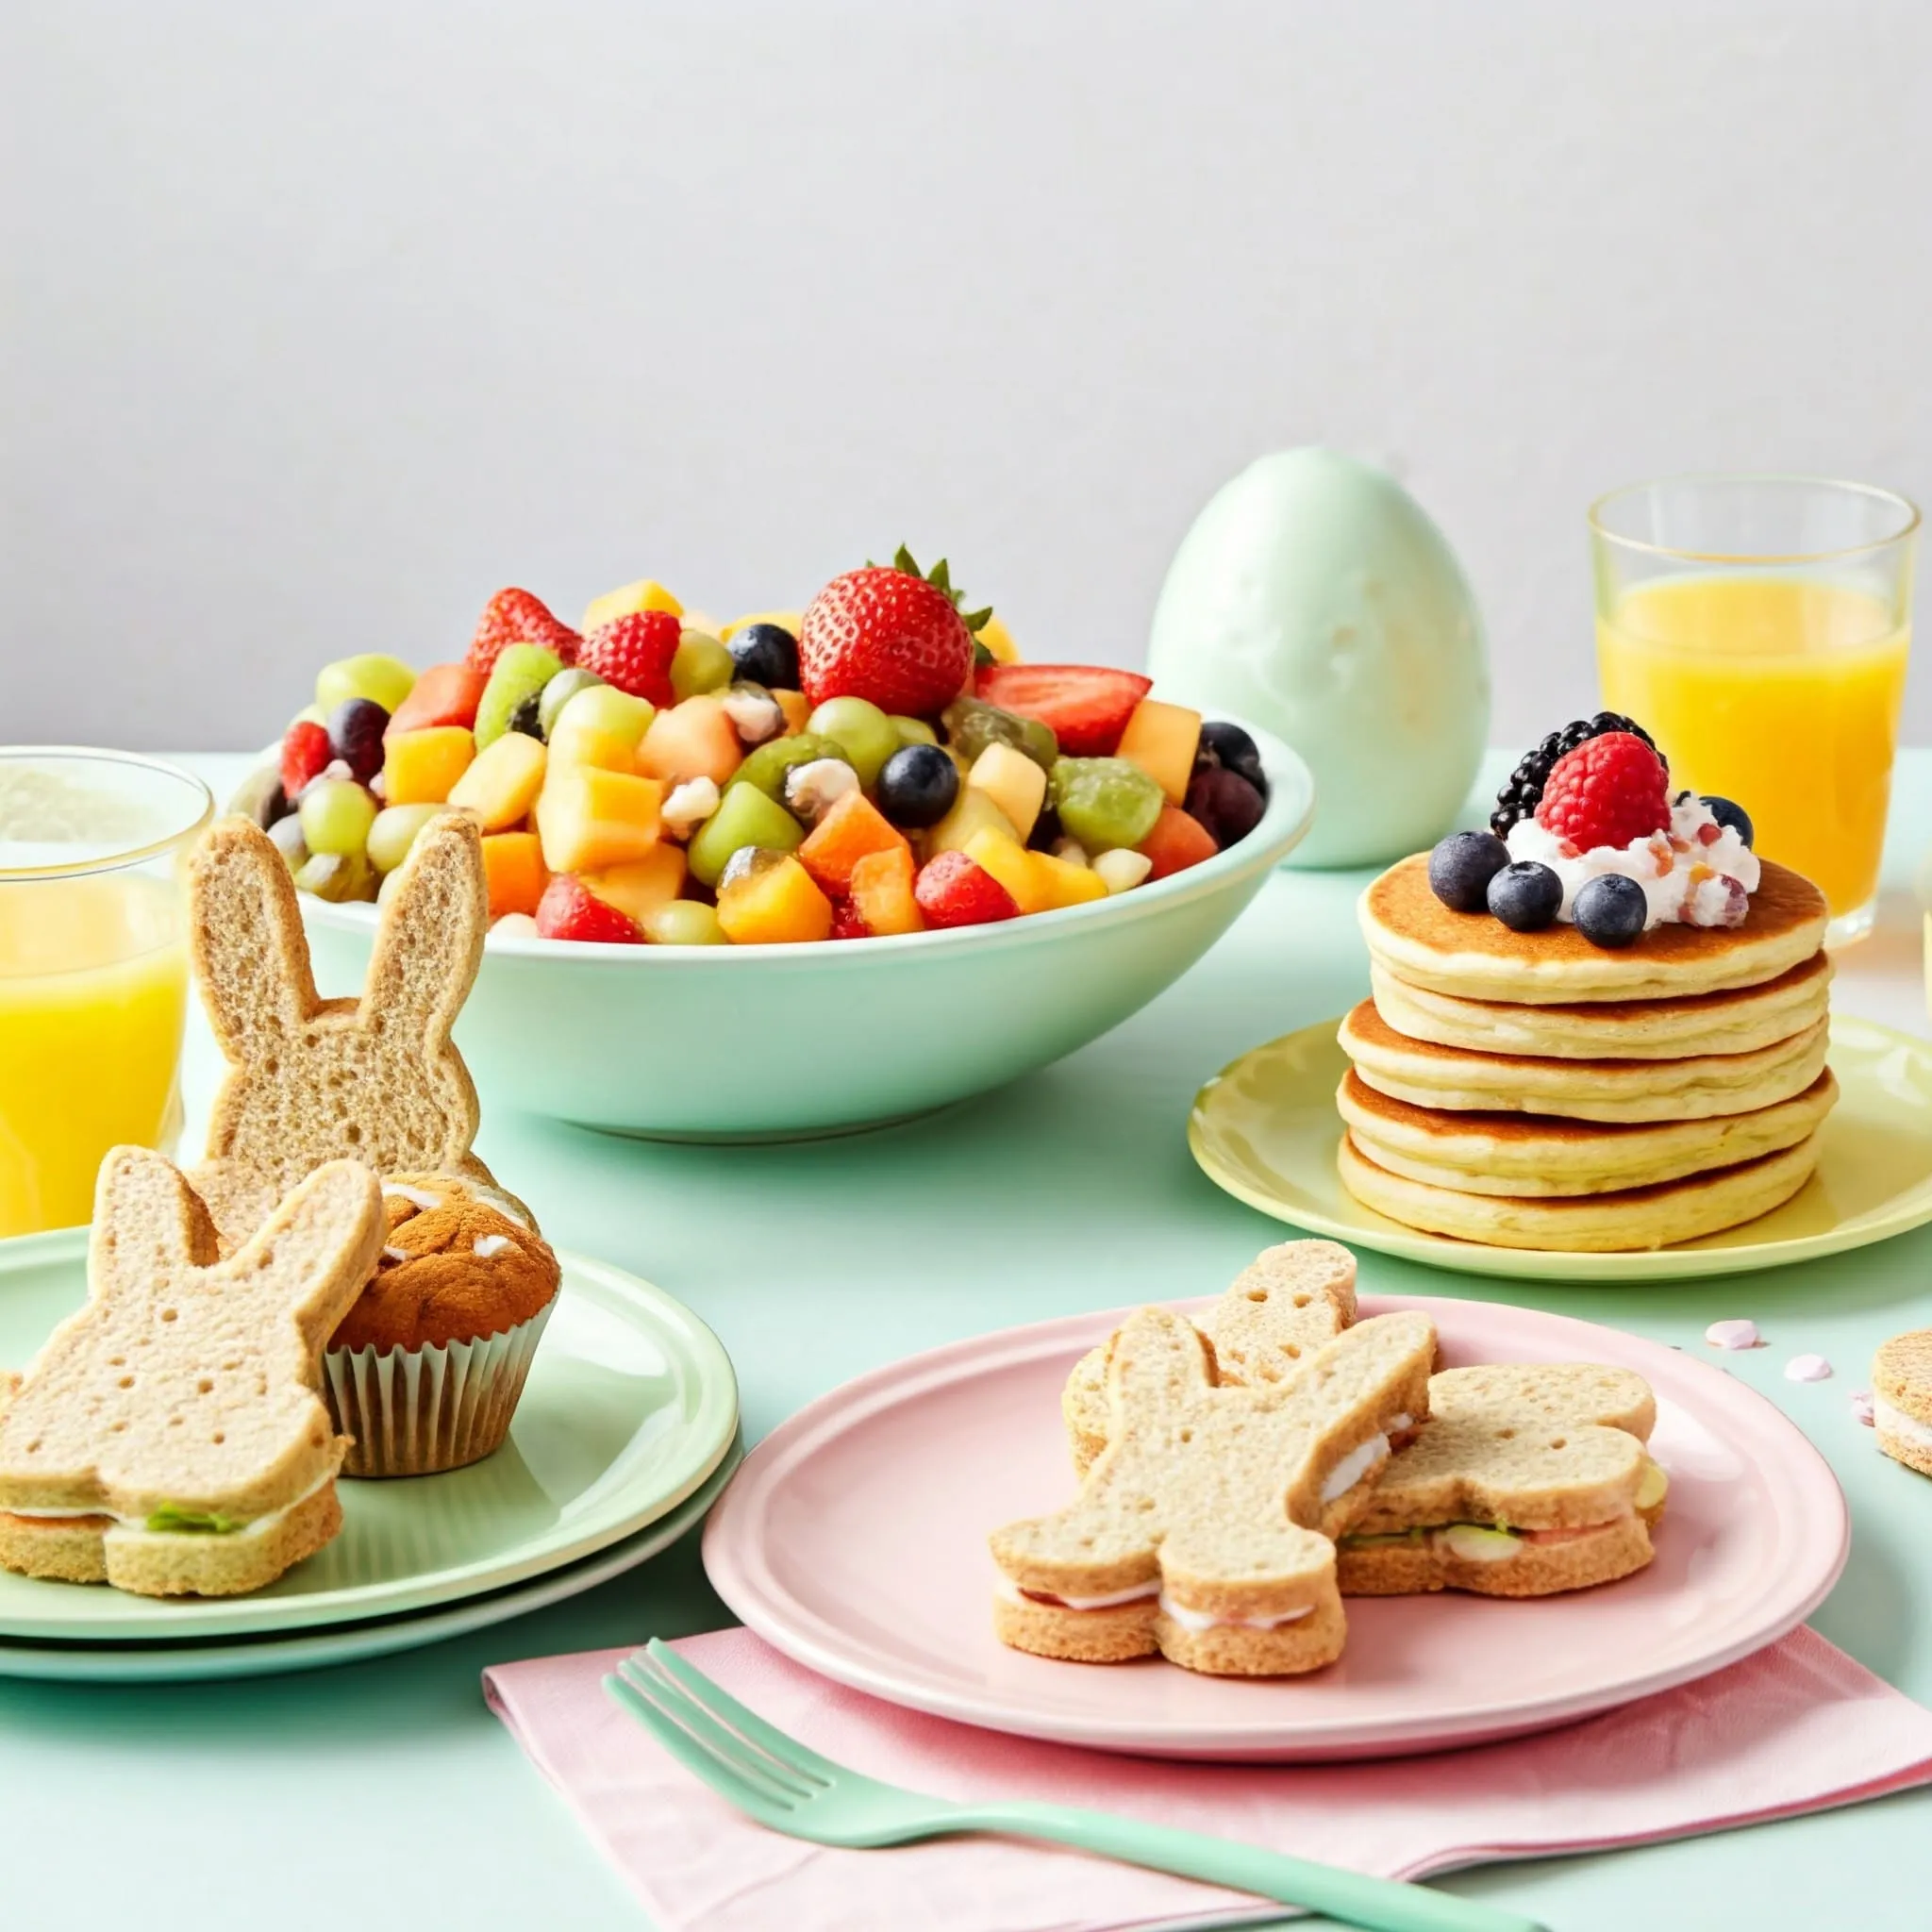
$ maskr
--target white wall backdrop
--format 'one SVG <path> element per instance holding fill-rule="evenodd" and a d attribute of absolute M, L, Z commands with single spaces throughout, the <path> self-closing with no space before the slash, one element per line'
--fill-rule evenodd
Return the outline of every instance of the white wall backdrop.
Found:
<path fill-rule="evenodd" d="M 1931 8 L 1824 0 L 1230 4 L 645 4 L 645 0 L 10 1 L 0 11 L 5 264 L 0 738 L 242 747 L 275 736 L 325 658 L 376 647 L 423 662 L 458 654 L 490 590 L 524 582 L 573 618 L 590 593 L 648 571 L 710 610 L 787 602 L 902 537 L 1002 607 L 1030 655 L 1137 659 L 1164 562 L 1193 512 L 1222 478 L 1266 447 L 1322 440 L 1388 462 L 1441 521 L 1476 583 L 1498 667 L 1497 739 L 1524 740 L 1593 699 L 1583 508 L 1605 486 L 1688 467 L 1788 468 L 1848 474 L 1932 497 Z M 1911 735 L 1932 737 L 1932 680 L 1918 678 Z"/>

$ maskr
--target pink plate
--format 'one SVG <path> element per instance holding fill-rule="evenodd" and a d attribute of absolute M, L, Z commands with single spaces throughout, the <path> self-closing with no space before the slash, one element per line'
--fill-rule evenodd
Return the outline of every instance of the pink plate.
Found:
<path fill-rule="evenodd" d="M 1844 1499 L 1825 1460 L 1775 1407 L 1716 1367 L 1657 1343 L 1567 1317 L 1469 1300 L 1379 1296 L 1362 1300 L 1364 1315 L 1413 1307 L 1436 1321 L 1446 1365 L 1514 1360 L 1591 1360 L 1629 1366 L 1650 1381 L 1659 1410 L 1652 1448 L 1673 1479 L 1654 1564 L 1632 1579 L 1567 1597 L 1518 1602 L 1458 1595 L 1349 1600 L 1349 1647 L 1338 1665 L 1301 1679 L 1216 1680 L 1156 1661 L 1082 1667 L 1008 1651 L 991 1635 L 989 1529 L 1066 1500 L 1074 1482 L 1059 1415 L 1059 1390 L 1072 1364 L 1126 1313 L 1079 1315 L 951 1344 L 862 1376 L 809 1405 L 753 1450 L 708 1521 L 703 1557 L 714 1588 L 747 1626 L 804 1665 L 884 1700 L 994 1730 L 1143 1755 L 1264 1762 L 1387 1757 L 1462 1745 L 1552 1726 L 1697 1678 L 1750 1654 L 1802 1623 L 1830 1591 L 1847 1557 L 1849 1529 Z"/>

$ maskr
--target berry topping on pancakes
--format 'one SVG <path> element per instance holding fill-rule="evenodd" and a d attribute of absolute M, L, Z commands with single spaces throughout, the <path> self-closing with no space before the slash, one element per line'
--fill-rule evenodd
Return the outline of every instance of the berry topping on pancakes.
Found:
<path fill-rule="evenodd" d="M 1595 737 L 1560 758 L 1550 772 L 1534 814 L 1538 823 L 1582 853 L 1604 847 L 1623 847 L 1670 828 L 1671 813 L 1667 769 L 1651 743 L 1631 732 L 1612 731 Z"/>
<path fill-rule="evenodd" d="M 1555 766 L 1567 755 L 1595 738 L 1613 732 L 1628 733 L 1656 747 L 1643 726 L 1624 715 L 1603 711 L 1587 720 L 1577 720 L 1557 732 L 1550 733 L 1520 761 L 1500 792 L 1490 827 L 1501 839 L 1519 822 L 1534 815 Z"/>

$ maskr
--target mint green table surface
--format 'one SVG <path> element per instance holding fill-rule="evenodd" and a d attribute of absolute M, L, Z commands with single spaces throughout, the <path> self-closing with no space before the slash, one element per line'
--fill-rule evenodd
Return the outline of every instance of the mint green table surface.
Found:
<path fill-rule="evenodd" d="M 1250 1045 L 1346 1008 L 1367 984 L 1351 908 L 1362 874 L 1281 874 L 1196 971 L 1125 1026 L 1050 1070 L 935 1118 L 867 1137 L 769 1148 L 682 1148 L 609 1139 L 536 1120 L 490 1115 L 479 1146 L 558 1241 L 640 1273 L 686 1301 L 719 1332 L 739 1369 L 748 1442 L 821 1391 L 861 1371 L 955 1338 L 1070 1311 L 1216 1291 L 1281 1229 L 1212 1188 L 1185 1147 L 1187 1108 L 1200 1082 Z M 639 1931 L 645 1916 L 480 1700 L 477 1673 L 492 1661 L 687 1634 L 729 1621 L 704 1581 L 694 1540 L 579 1599 L 441 1646 L 366 1664 L 239 1684 L 125 1689 L 0 1682 L 0 1923 L 24 1931 L 141 1923 L 144 1932 L 235 1932 L 265 1925 L 405 1932 L 441 1925 Z M 1781 1405 L 1832 1460 L 1851 1499 L 1856 1538 L 1846 1576 L 1814 1621 L 1824 1635 L 1912 1695 L 1932 1703 L 1932 1483 L 1883 1459 L 1848 1407 L 1880 1340 L 1932 1320 L 1932 1228 L 1861 1253 L 1778 1273 L 1679 1286 L 1587 1291 L 1443 1274 L 1364 1252 L 1366 1291 L 1477 1295 L 1550 1307 L 1691 1347 L 1717 1317 L 1751 1316 L 1772 1343 L 1725 1364 Z M 1827 1815 L 1641 1850 L 1486 1868 L 1447 1882 L 1568 1932 L 1627 1932 L 1631 1926 L 1902 1927 L 1924 1924 L 1932 1797 L 1920 1791 Z M 1836 995 L 1841 1008 L 1926 1033 L 1913 869 L 1932 841 L 1932 751 L 1903 759 L 1878 932 L 1843 960 Z M 188 1071 L 191 1147 L 212 1081 L 211 1048 L 196 1028 Z M 826 1067 L 864 1050 L 862 1017 L 827 1015 Z M 1784 1381 L 1782 1363 L 1800 1351 L 1822 1351 L 1839 1373 L 1820 1385 Z M 243 761 L 194 759 L 220 792 Z M 542 1051 L 543 1014 L 531 1013 L 529 1051 Z"/>

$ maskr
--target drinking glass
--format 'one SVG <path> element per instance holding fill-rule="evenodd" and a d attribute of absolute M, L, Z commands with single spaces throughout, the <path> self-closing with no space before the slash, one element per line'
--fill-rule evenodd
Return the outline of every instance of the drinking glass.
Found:
<path fill-rule="evenodd" d="M 1598 664 L 1605 705 L 1643 724 L 1670 761 L 1673 782 L 1733 800 L 1750 815 L 1759 854 L 1812 878 L 1829 902 L 1833 945 L 1863 937 L 1872 927 L 1909 644 L 1913 555 L 1921 513 L 1906 497 L 1872 486 L 1796 476 L 1694 476 L 1637 485 L 1605 495 L 1589 511 L 1594 567 Z"/>

